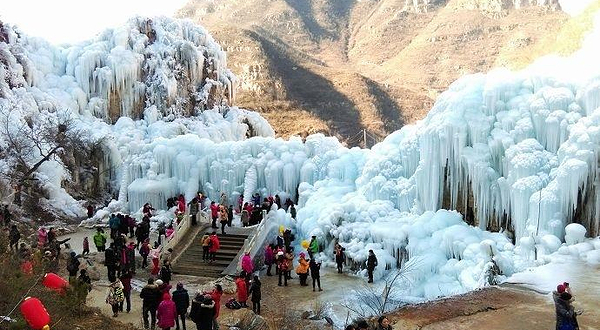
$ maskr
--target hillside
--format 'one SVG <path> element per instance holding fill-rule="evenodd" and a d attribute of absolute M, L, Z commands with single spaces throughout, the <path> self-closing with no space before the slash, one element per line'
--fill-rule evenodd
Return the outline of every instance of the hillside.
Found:
<path fill-rule="evenodd" d="M 178 16 L 191 19 L 207 28 L 228 53 L 228 65 L 239 78 L 236 105 L 256 110 L 265 116 L 281 136 L 322 132 L 340 136 L 351 145 L 361 144 L 363 127 L 369 131 L 369 146 L 377 139 L 407 123 L 423 118 L 439 93 L 447 88 L 452 81 L 465 74 L 486 71 L 495 66 L 509 66 L 531 52 L 551 31 L 558 31 L 568 20 L 568 16 L 559 10 L 556 4 L 539 7 L 522 5 L 517 9 L 512 2 L 467 0 L 430 1 L 428 5 L 402 0 L 365 1 L 299 0 L 235 0 L 229 1 L 193 0 L 178 12 Z"/>

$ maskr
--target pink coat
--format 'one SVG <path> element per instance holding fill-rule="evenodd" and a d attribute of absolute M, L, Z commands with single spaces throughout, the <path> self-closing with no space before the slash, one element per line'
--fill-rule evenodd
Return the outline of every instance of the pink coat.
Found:
<path fill-rule="evenodd" d="M 248 274 L 251 274 L 253 271 L 253 266 L 252 258 L 248 255 L 247 254 L 242 257 L 241 264 L 242 269 Z"/>
<path fill-rule="evenodd" d="M 41 229 L 39 230 L 38 231 L 38 245 L 39 247 L 43 247 L 47 242 L 47 231 L 46 233 L 45 229 Z"/>
<path fill-rule="evenodd" d="M 177 312 L 175 303 L 170 299 L 164 300 L 159 304 L 157 311 L 157 321 L 158 319 L 157 326 L 160 328 L 167 328 L 175 326 L 175 320 L 177 316 Z"/>

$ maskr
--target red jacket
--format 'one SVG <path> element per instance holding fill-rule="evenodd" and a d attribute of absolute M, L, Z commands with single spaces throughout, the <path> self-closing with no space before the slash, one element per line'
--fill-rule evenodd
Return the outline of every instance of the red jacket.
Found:
<path fill-rule="evenodd" d="M 222 293 L 220 293 L 216 290 L 213 290 L 210 294 L 215 304 L 214 310 L 215 308 L 215 314 L 214 319 L 218 318 L 220 310 L 220 303 L 222 295 Z"/>
<path fill-rule="evenodd" d="M 211 245 L 209 248 L 209 252 L 214 253 L 212 252 L 217 252 L 220 246 L 220 243 L 218 237 L 215 235 L 211 235 L 210 238 L 212 244 Z"/>
<path fill-rule="evenodd" d="M 219 206 L 215 203 L 210 205 L 211 212 L 211 216 L 214 218 L 216 218 L 218 216 Z"/>
<path fill-rule="evenodd" d="M 246 283 L 244 279 L 240 277 L 235 280 L 237 291 L 237 298 L 238 302 L 242 303 L 247 301 L 248 296 Z"/>

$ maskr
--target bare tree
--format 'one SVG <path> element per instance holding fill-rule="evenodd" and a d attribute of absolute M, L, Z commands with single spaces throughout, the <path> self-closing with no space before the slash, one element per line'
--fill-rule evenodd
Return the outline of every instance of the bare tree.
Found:
<path fill-rule="evenodd" d="M 361 318 L 366 318 L 372 316 L 377 316 L 398 308 L 403 304 L 401 295 L 402 291 L 401 289 L 402 285 L 407 286 L 411 284 L 411 277 L 420 267 L 422 263 L 422 259 L 418 258 L 411 258 L 398 269 L 392 271 L 382 279 L 383 283 L 383 287 L 376 285 L 363 285 L 352 292 L 348 300 L 341 304 L 352 313 Z"/>
<path fill-rule="evenodd" d="M 9 107 L 0 109 L 0 156 L 5 160 L 4 165 L 0 169 L 0 174 L 4 180 L 8 181 L 14 190 L 13 203 L 21 206 L 21 195 L 24 188 L 39 185 L 34 183 L 37 179 L 35 174 L 43 163 L 52 160 L 61 161 L 59 156 L 64 149 L 82 145 L 80 135 L 73 125 L 70 115 L 67 111 L 42 114 L 37 113 L 27 116 L 23 116 L 22 105 L 12 102 Z"/>

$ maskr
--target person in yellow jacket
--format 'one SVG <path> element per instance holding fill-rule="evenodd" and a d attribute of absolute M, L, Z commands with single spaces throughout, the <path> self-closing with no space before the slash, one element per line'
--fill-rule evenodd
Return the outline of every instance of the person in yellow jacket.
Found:
<path fill-rule="evenodd" d="M 209 259 L 209 251 L 211 240 L 209 235 L 207 234 L 205 234 L 202 238 L 201 243 L 202 241 L 203 254 L 203 258 L 202 256 L 203 261 L 208 261 Z"/>
<path fill-rule="evenodd" d="M 296 273 L 299 275 L 300 283 L 301 286 L 308 286 L 307 281 L 308 274 L 309 270 L 309 262 L 306 260 L 305 255 L 302 251 L 299 255 L 299 264 L 296 269 Z"/>

